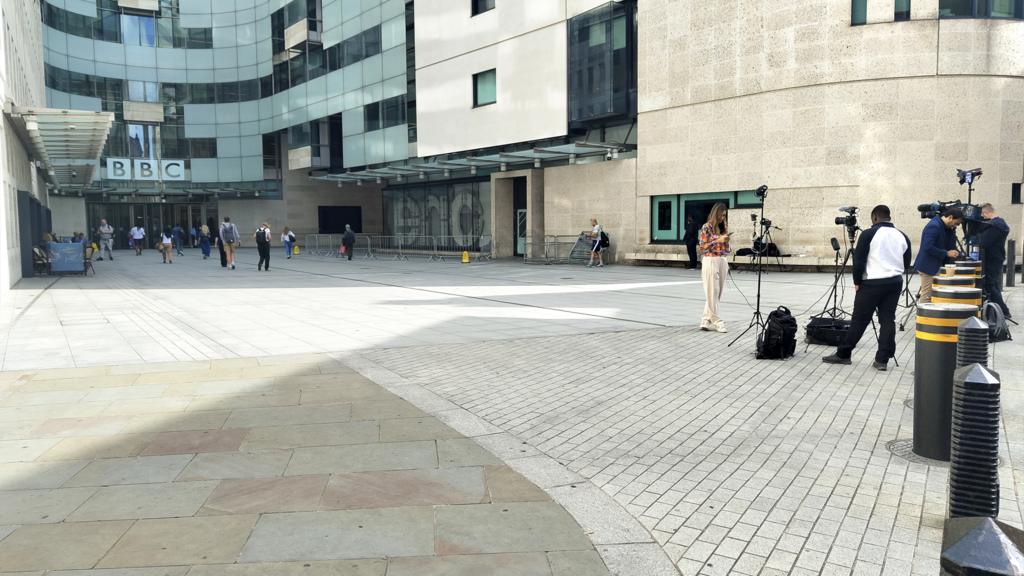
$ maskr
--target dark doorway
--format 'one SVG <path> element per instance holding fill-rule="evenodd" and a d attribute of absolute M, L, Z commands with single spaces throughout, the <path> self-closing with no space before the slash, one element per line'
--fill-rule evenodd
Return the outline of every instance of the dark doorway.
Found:
<path fill-rule="evenodd" d="M 322 234 L 333 234 L 344 233 L 346 223 L 357 233 L 362 233 L 362 206 L 318 206 L 318 213 L 319 218 L 318 225 L 318 232 Z"/>
<path fill-rule="evenodd" d="M 524 255 L 526 247 L 527 233 L 528 228 L 527 219 L 527 177 L 513 177 L 513 223 L 514 239 L 514 255 L 518 257 Z"/>
<path fill-rule="evenodd" d="M 51 230 L 52 222 L 50 209 L 44 206 L 28 191 L 18 190 L 17 194 L 18 200 L 18 213 L 19 237 L 21 257 L 22 277 L 28 278 L 34 276 L 33 255 L 33 247 L 41 244 L 45 233 Z"/>

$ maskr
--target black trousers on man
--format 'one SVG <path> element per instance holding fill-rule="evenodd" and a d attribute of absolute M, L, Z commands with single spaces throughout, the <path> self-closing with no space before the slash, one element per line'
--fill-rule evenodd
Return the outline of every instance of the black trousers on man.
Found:
<path fill-rule="evenodd" d="M 218 237 L 217 241 L 217 245 L 219 252 L 220 262 L 222 267 L 225 268 L 227 267 L 227 255 L 222 241 Z"/>
<path fill-rule="evenodd" d="M 259 256 L 258 271 L 265 267 L 269 271 L 270 251 L 270 242 L 257 242 L 257 247 Z"/>
<path fill-rule="evenodd" d="M 689 269 L 696 269 L 698 265 L 697 243 L 688 241 L 686 245 L 688 256 L 689 261 L 687 267 Z"/>
<path fill-rule="evenodd" d="M 837 355 L 841 358 L 850 358 L 854 349 L 877 311 L 879 322 L 879 342 L 875 360 L 884 364 L 895 355 L 896 347 L 895 338 L 896 334 L 895 317 L 902 290 L 902 278 L 896 277 L 889 281 L 874 283 L 863 283 L 856 294 L 851 323 L 844 341 L 838 348 Z"/>
<path fill-rule="evenodd" d="M 1002 281 L 1003 267 L 1001 262 L 997 265 L 986 264 L 983 271 L 984 275 L 983 286 L 988 301 L 994 303 L 1000 307 L 1005 317 L 1010 318 L 1010 312 L 1002 296 Z"/>

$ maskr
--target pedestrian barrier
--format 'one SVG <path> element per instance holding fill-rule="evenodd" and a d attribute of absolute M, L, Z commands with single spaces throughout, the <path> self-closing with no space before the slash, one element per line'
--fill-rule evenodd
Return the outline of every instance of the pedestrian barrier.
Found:
<path fill-rule="evenodd" d="M 464 236 L 441 236 L 435 237 L 435 251 L 436 259 L 443 261 L 450 259 L 461 260 L 463 252 L 468 252 L 471 259 L 480 260 L 483 253 L 482 247 L 486 241 L 487 256 L 489 259 L 490 245 L 490 235 L 478 236 Z"/>
<path fill-rule="evenodd" d="M 404 235 L 399 236 L 401 253 L 404 259 L 408 259 L 408 257 L 424 257 L 433 260 L 437 258 L 435 240 L 434 236 Z"/>
<path fill-rule="evenodd" d="M 373 236 L 371 245 L 374 256 L 381 259 L 408 260 L 402 253 L 401 238 L 397 236 Z"/>
<path fill-rule="evenodd" d="M 433 261 L 460 261 L 464 251 L 475 262 L 492 259 L 493 240 L 491 235 L 469 236 L 388 235 L 357 234 L 352 256 L 367 259 L 382 259 L 407 260 L 411 257 L 421 257 Z M 307 254 L 323 257 L 327 256 L 342 257 L 340 250 L 343 234 L 307 234 L 303 243 Z"/>

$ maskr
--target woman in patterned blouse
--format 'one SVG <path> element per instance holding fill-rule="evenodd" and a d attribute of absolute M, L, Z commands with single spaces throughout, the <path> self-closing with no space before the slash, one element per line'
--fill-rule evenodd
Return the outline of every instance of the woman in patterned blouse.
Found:
<path fill-rule="evenodd" d="M 699 247 L 702 258 L 702 280 L 706 298 L 706 303 L 699 329 L 706 331 L 728 332 L 724 322 L 717 314 L 728 273 L 728 265 L 726 256 L 730 253 L 728 225 L 728 207 L 722 203 L 716 203 L 711 209 L 707 222 L 702 226 L 699 236 Z"/>

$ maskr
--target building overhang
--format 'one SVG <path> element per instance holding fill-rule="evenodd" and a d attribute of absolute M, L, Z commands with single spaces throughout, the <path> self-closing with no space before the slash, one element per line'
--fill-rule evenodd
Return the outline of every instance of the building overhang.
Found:
<path fill-rule="evenodd" d="M 394 164 L 360 170 L 311 176 L 313 180 L 336 182 L 340 186 L 346 183 L 361 185 L 365 182 L 381 184 L 401 183 L 412 180 L 463 178 L 476 175 L 483 169 L 486 173 L 531 167 L 539 169 L 547 164 L 576 163 L 577 159 L 586 157 L 603 156 L 608 160 L 618 159 L 620 153 L 629 150 L 628 146 L 616 143 L 600 143 L 577 142 L 568 144 L 478 156 L 466 155 L 444 159 L 411 159 L 405 164 Z"/>
<path fill-rule="evenodd" d="M 76 110 L 10 106 L 8 103 L 4 112 L 35 161 L 43 168 L 51 185 L 58 189 L 71 189 L 88 187 L 93 180 L 114 118 L 114 113 Z"/>

